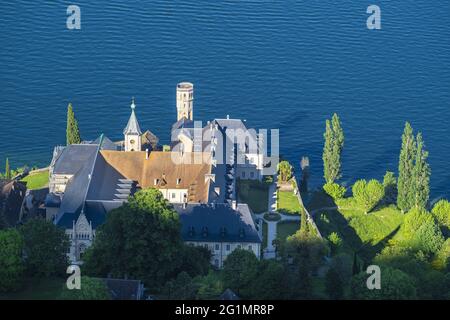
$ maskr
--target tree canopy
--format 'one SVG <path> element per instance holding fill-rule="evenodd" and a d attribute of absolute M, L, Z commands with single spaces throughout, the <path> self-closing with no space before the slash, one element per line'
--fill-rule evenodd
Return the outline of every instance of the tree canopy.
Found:
<path fill-rule="evenodd" d="M 77 120 L 74 113 L 71 102 L 69 103 L 67 111 L 67 120 L 66 137 L 66 141 L 67 145 L 76 144 L 82 143 L 81 142 L 81 138 Z"/>
<path fill-rule="evenodd" d="M 324 145 L 322 158 L 324 167 L 324 176 L 326 183 L 333 183 L 342 177 L 341 169 L 341 155 L 344 144 L 344 135 L 343 130 L 341 126 L 340 120 L 336 113 L 334 113 L 330 122 L 327 118 L 326 123 L 324 137 Z"/>
<path fill-rule="evenodd" d="M 64 274 L 68 263 L 67 256 L 67 252 L 70 244 L 68 238 L 63 229 L 59 228 L 52 223 L 43 219 L 37 218 L 30 220 L 20 227 L 20 231 L 24 240 L 24 248 L 26 269 L 29 275 L 38 277 L 42 276 L 46 277 Z"/>
<path fill-rule="evenodd" d="M 83 276 L 81 278 L 81 289 L 75 289 L 69 290 L 64 284 L 63 290 L 60 297 L 64 300 L 110 300 L 111 296 L 107 287 L 104 281 L 100 279 Z"/>
<path fill-rule="evenodd" d="M 9 292 L 18 289 L 21 283 L 24 269 L 22 256 L 23 244 L 23 239 L 20 233 L 15 229 L 7 229 L 3 230 L 0 230 L 0 292 Z"/>

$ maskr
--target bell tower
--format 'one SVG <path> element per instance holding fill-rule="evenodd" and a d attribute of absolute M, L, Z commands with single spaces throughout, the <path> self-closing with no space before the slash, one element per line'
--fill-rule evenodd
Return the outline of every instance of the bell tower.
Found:
<path fill-rule="evenodd" d="M 177 110 L 177 121 L 182 120 L 180 119 L 184 118 L 188 120 L 193 120 L 193 84 L 189 82 L 182 82 L 177 84 L 177 104 L 176 102 Z"/>
<path fill-rule="evenodd" d="M 123 132 L 124 136 L 124 146 L 126 152 L 133 151 L 141 151 L 141 137 L 142 133 L 135 114 L 135 108 L 136 108 L 134 99 L 133 97 L 131 105 L 131 114 L 127 125 Z"/>

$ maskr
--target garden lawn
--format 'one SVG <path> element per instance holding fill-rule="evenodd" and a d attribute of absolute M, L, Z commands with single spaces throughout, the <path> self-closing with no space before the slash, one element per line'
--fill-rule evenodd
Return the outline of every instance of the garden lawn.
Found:
<path fill-rule="evenodd" d="M 49 173 L 48 171 L 44 171 L 42 172 L 35 173 L 27 176 L 20 181 L 22 181 L 27 183 L 27 188 L 32 190 L 36 189 L 40 189 L 45 187 L 48 185 L 49 179 Z"/>
<path fill-rule="evenodd" d="M 277 211 L 283 214 L 300 214 L 301 210 L 301 208 L 297 197 L 293 192 L 289 191 L 278 191 L 277 194 Z"/>
<path fill-rule="evenodd" d="M 268 185 L 264 183 L 257 180 L 243 180 L 237 179 L 237 188 L 238 198 L 239 202 L 248 204 L 251 210 L 255 213 L 260 213 L 268 211 Z"/>
<path fill-rule="evenodd" d="M 343 241 L 342 251 L 352 254 L 357 251 L 360 257 L 367 261 L 371 259 L 385 247 L 387 243 L 397 232 L 403 221 L 404 215 L 393 205 L 377 208 L 372 212 L 365 214 L 363 209 L 359 208 L 352 198 L 338 200 L 339 209 L 333 210 L 317 210 L 314 215 L 314 219 L 322 235 L 326 238 L 333 232 L 337 232 Z M 329 203 L 325 203 L 323 207 L 330 207 Z M 316 202 L 315 206 L 320 207 Z"/>
<path fill-rule="evenodd" d="M 281 240 L 282 241 L 286 241 L 286 238 L 296 233 L 300 228 L 300 223 L 296 221 L 282 221 L 277 224 L 277 238 Z"/>

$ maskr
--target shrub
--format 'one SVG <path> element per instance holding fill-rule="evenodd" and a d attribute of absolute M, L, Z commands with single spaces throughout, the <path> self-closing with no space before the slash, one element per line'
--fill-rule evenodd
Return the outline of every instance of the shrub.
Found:
<path fill-rule="evenodd" d="M 358 181 L 353 185 L 352 190 L 353 196 L 358 204 L 364 209 L 366 213 L 370 212 L 379 202 L 384 196 L 384 188 L 382 184 L 378 181 L 374 179 L 370 180 L 367 184 L 366 180 L 363 179 Z"/>
<path fill-rule="evenodd" d="M 338 185 L 340 184 L 334 183 L 326 183 L 323 187 L 324 191 L 329 195 L 335 200 L 337 200 L 343 198 L 346 192 L 347 191 L 345 187 Z"/>

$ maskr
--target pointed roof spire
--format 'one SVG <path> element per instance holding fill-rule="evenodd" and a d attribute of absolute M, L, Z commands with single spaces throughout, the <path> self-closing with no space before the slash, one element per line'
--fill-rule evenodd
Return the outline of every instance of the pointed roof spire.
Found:
<path fill-rule="evenodd" d="M 135 114 L 135 107 L 136 109 L 135 100 L 133 96 L 131 106 L 132 111 L 127 125 L 123 133 L 124 135 L 129 134 L 137 134 L 141 135 L 142 133 Z"/>

